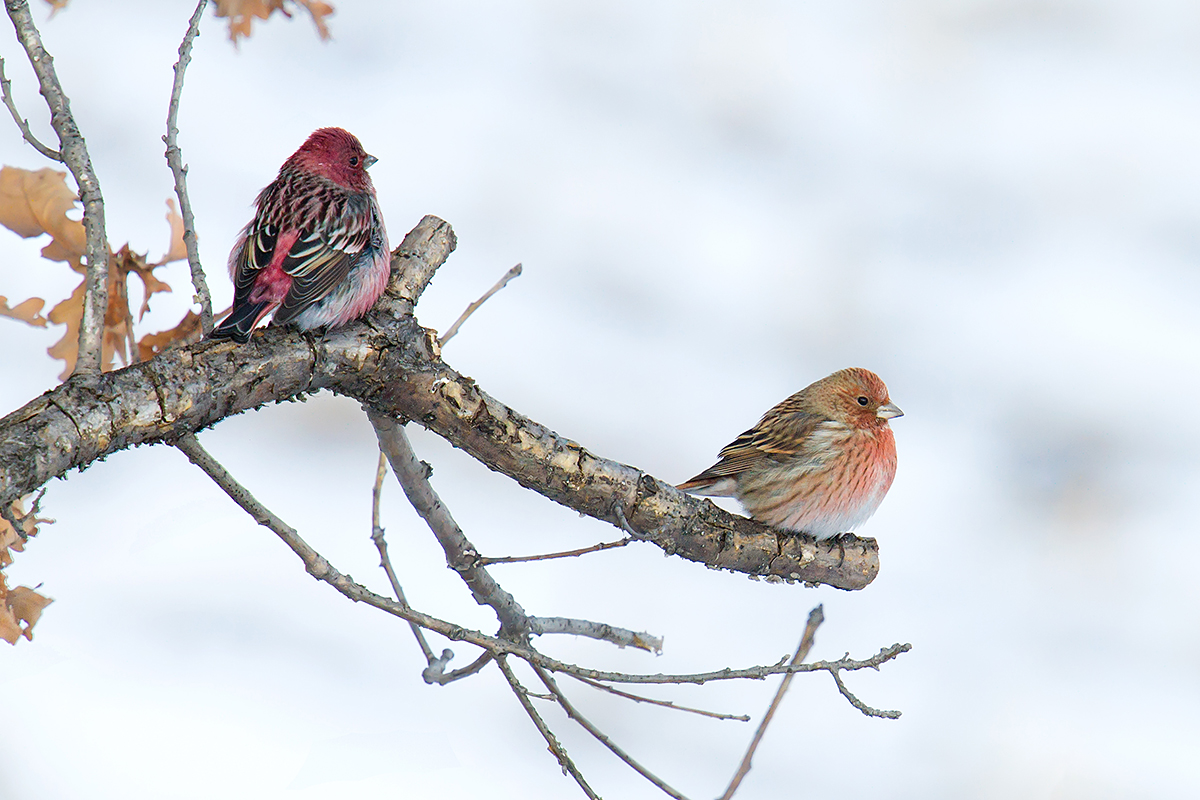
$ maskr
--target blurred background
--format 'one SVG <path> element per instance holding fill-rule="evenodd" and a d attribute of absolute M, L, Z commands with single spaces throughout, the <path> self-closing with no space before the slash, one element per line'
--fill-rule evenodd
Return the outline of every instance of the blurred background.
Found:
<path fill-rule="evenodd" d="M 896 641 L 914 649 L 877 673 L 847 674 L 847 685 L 871 706 L 903 710 L 899 721 L 868 719 L 845 703 L 826 674 L 797 678 L 737 797 L 1185 799 L 1200 796 L 1200 544 L 1195 517 L 1200 437 L 1200 5 L 1168 0 L 926 0 L 922 2 L 339 2 L 324 44 L 305 15 L 262 23 L 236 49 L 209 13 L 188 76 L 179 125 L 203 259 L 218 308 L 233 295 L 222 265 L 258 191 L 316 126 L 343 125 L 381 159 L 372 171 L 394 245 L 428 212 L 452 222 L 460 244 L 417 308 L 422 324 L 441 330 L 518 260 L 526 272 L 480 310 L 446 349 L 446 360 L 500 400 L 595 451 L 675 482 L 692 476 L 775 402 L 830 372 L 853 364 L 878 371 L 907 416 L 895 421 L 900 473 L 882 509 L 860 532 L 881 541 L 882 573 L 864 592 L 768 584 L 690 564 L 644 544 L 568 561 L 492 568 L 530 613 L 594 619 L 666 636 L 661 657 L 562 636 L 536 642 L 548 654 L 602 668 L 671 673 L 773 662 L 794 649 L 810 607 L 823 602 L 826 617 L 811 658 L 865 657 Z M 55 598 L 32 641 L 0 651 L 8 745 L 0 755 L 0 797 L 13 800 L 87 798 L 546 797 L 578 797 L 494 668 L 444 688 L 422 683 L 422 659 L 405 625 L 319 585 L 271 533 L 258 527 L 173 449 L 127 451 L 48 487 L 43 515 L 55 518 L 7 573 Z M 103 185 L 110 241 L 157 257 L 167 246 L 164 200 L 174 195 L 161 141 L 176 52 L 194 2 L 74 2 L 55 16 L 33 6 Z M 386 592 L 369 535 L 375 437 L 355 403 L 325 395 L 232 418 L 199 438 L 241 481 L 344 571 Z M 411 432 L 439 492 L 476 546 L 487 555 L 534 554 L 620 538 L 616 529 L 552 505 L 420 429 Z M 563 679 L 579 708 L 638 759 L 692 798 L 721 793 L 757 724 L 711 721 L 619 700 Z M 491 631 L 495 617 L 474 604 L 390 478 L 383 510 L 395 565 L 415 607 Z M 0 414 L 55 386 L 61 366 L 44 352 L 61 334 L 0 319 Z M 60 300 L 76 283 L 66 266 L 39 259 L 40 242 L 0 231 L 0 294 Z M 626 799 L 661 796 L 550 706 L 543 710 L 599 794 Z M 758 720 L 776 687 L 771 681 L 647 692 Z M 0 43 L 18 107 L 45 141 L 54 141 L 28 62 L 5 21 Z M 174 326 L 191 297 L 185 265 L 172 265 L 141 331 Z M 47 165 L 7 122 L 0 124 L 0 163 L 33 169 Z"/>

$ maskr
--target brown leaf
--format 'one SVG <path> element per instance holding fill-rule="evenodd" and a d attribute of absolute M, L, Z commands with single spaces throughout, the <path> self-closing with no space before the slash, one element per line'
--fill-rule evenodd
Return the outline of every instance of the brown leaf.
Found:
<path fill-rule="evenodd" d="M 5 603 L 0 602 L 0 638 L 6 641 L 11 645 L 15 645 L 19 640 L 23 632 L 15 616 Z M 0 601 L 4 596 L 2 590 L 0 590 Z"/>
<path fill-rule="evenodd" d="M 310 14 L 317 29 L 319 37 L 323 40 L 331 39 L 331 35 L 324 18 L 334 13 L 334 7 L 327 3 L 316 0 L 298 0 L 298 2 L 306 8 Z"/>
<path fill-rule="evenodd" d="M 188 344 L 201 340 L 201 330 L 200 317 L 192 311 L 188 311 L 183 320 L 174 328 L 154 334 L 146 334 L 138 343 L 139 358 L 144 361 L 153 357 L 174 345 Z"/>
<path fill-rule="evenodd" d="M 255 18 L 266 20 L 276 11 L 290 18 L 291 13 L 286 4 L 289 0 L 214 0 L 216 7 L 215 16 L 229 18 L 229 37 L 236 45 L 240 37 L 250 37 L 252 22 Z M 318 0 L 294 0 L 294 2 L 306 10 L 312 18 L 321 39 L 326 40 L 331 36 L 324 19 L 335 11 L 332 6 Z"/>
<path fill-rule="evenodd" d="M 119 252 L 113 255 L 110 261 L 110 276 L 115 273 L 123 283 L 129 274 L 135 274 L 141 279 L 144 289 L 143 302 L 139 312 L 139 320 L 149 309 L 149 299 L 155 293 L 172 291 L 170 286 L 153 275 L 153 270 L 165 263 L 153 264 L 146 264 L 146 255 L 139 255 L 131 251 L 127 243 Z"/>
<path fill-rule="evenodd" d="M 58 379 L 65 380 L 73 371 L 78 352 L 78 337 L 82 314 L 85 285 L 81 282 L 76 288 L 71 296 L 55 305 L 47 316 L 51 323 L 66 325 L 66 330 L 61 339 L 46 351 L 53 358 L 63 360 L 65 365 Z M 107 358 L 104 363 L 112 363 Z"/>
<path fill-rule="evenodd" d="M 13 517 L 21 522 L 21 534 L 7 520 L 0 516 L 0 570 L 12 562 L 12 557 L 9 551 L 22 552 L 27 538 L 37 535 L 39 531 L 39 525 L 45 523 L 53 523 L 53 520 L 36 517 L 36 504 L 35 513 L 25 514 L 22 500 L 12 501 L 9 508 Z"/>
<path fill-rule="evenodd" d="M 7 604 L 16 619 L 26 623 L 22 633 L 27 640 L 32 640 L 32 629 L 40 617 L 42 612 L 53 600 L 27 587 L 19 586 L 8 592 Z"/>
<path fill-rule="evenodd" d="M 14 645 L 21 636 L 32 639 L 32 628 L 39 618 L 43 609 L 52 601 L 32 589 L 21 587 L 9 590 L 2 569 L 12 562 L 11 551 L 22 552 L 27 538 L 36 535 L 40 524 L 54 521 L 37 517 L 37 500 L 33 505 L 33 512 L 25 514 L 23 501 L 19 500 L 13 502 L 9 507 L 11 514 L 19 523 L 21 531 L 17 531 L 4 517 L 0 515 L 0 638 Z"/>
<path fill-rule="evenodd" d="M 160 266 L 174 261 L 186 259 L 188 254 L 184 240 L 184 220 L 177 211 L 174 199 L 168 198 L 166 202 L 168 206 L 169 211 L 166 217 L 171 229 L 169 249 L 156 266 Z"/>
<path fill-rule="evenodd" d="M 7 298 L 0 294 L 0 316 L 5 316 L 23 321 L 32 326 L 45 328 L 49 321 L 39 313 L 46 302 L 40 298 L 30 298 L 12 307 L 7 306 Z"/>
<path fill-rule="evenodd" d="M 48 232 L 54 240 L 41 252 L 48 260 L 68 262 L 77 271 L 83 273 L 81 258 L 86 251 L 86 237 L 82 222 L 70 219 L 66 213 L 76 208 L 77 196 L 65 183 L 66 173 L 46 168 L 34 171 L 5 166 L 0 171 L 0 223 L 27 239 Z"/>

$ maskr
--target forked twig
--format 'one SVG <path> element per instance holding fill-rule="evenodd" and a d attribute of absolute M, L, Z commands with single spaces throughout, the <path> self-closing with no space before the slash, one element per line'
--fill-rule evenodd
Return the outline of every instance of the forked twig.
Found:
<path fill-rule="evenodd" d="M 507 663 L 505 656 L 501 655 L 496 658 L 496 662 L 520 703 L 547 743 L 549 750 L 558 761 L 564 773 L 572 777 L 591 800 L 600 800 L 599 796 L 590 787 L 561 744 L 530 702 L 529 693 L 521 684 Z"/>
<path fill-rule="evenodd" d="M 372 531 L 371 538 L 380 555 L 381 565 L 387 575 L 397 600 L 401 603 L 407 605 L 407 600 L 390 561 L 384 531 L 381 525 L 381 508 L 382 485 L 387 473 L 387 463 L 386 456 L 380 452 L 376 476 L 372 493 Z M 408 623 L 430 668 L 436 659 L 422 629 L 413 622 Z M 453 656 L 452 651 L 446 650 L 442 654 L 451 653 L 440 665 L 439 672 Z"/>
<path fill-rule="evenodd" d="M 795 673 L 789 672 L 783 678 L 772 701 L 759 725 L 738 769 L 720 800 L 730 800 L 751 768 L 751 761 L 770 723 L 790 685 Z M 810 613 L 802 638 L 790 663 L 793 666 L 800 664 L 806 657 L 813 643 L 816 630 L 824 620 L 823 605 L 818 605 Z"/>
<path fill-rule="evenodd" d="M 527 661 L 570 719 L 576 722 L 621 760 L 669 796 L 677 800 L 687 800 L 686 796 L 676 790 L 629 755 L 585 717 L 580 714 L 569 701 L 548 672 L 535 663 Z"/>
<path fill-rule="evenodd" d="M 26 142 L 32 146 L 45 157 L 55 161 L 62 162 L 63 158 L 60 152 L 44 144 L 32 133 L 27 120 L 20 113 L 11 94 L 11 82 L 4 74 L 4 59 L 0 57 L 0 90 L 2 90 L 3 103 L 8 109 L 14 121 Z"/>

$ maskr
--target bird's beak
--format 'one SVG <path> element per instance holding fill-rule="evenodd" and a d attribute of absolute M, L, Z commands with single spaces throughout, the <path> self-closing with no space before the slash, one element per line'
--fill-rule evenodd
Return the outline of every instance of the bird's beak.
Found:
<path fill-rule="evenodd" d="M 364 156 L 364 168 L 369 168 L 377 162 L 378 158 L 372 155 L 368 154 Z"/>
<path fill-rule="evenodd" d="M 886 420 L 897 417 L 903 416 L 903 411 L 893 403 L 889 402 L 877 408 L 877 417 Z"/>

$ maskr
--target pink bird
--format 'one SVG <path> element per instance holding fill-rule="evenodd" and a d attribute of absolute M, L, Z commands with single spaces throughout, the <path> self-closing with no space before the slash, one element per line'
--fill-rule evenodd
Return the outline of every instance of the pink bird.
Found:
<path fill-rule="evenodd" d="M 736 497 L 753 519 L 790 531 L 808 533 L 820 541 L 848 531 L 866 521 L 876 511 L 894 480 L 897 464 L 895 441 L 888 420 L 902 415 L 879 377 L 866 369 L 854 368 L 840 370 L 796 393 L 767 412 L 755 427 L 745 432 L 719 453 L 719 462 L 677 488 L 696 494 Z"/>
<path fill-rule="evenodd" d="M 366 153 L 356 137 L 341 128 L 323 128 L 314 132 L 282 166 L 276 179 L 257 196 L 255 217 L 241 232 L 229 257 L 229 269 L 236 290 L 231 314 L 210 334 L 214 338 L 230 338 L 242 343 L 249 341 L 252 329 L 266 316 L 274 311 L 273 324 L 291 324 L 303 331 L 339 327 L 362 316 L 384 292 L 390 276 L 390 254 L 385 225 L 367 169 L 378 159 Z"/>

